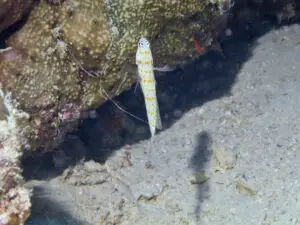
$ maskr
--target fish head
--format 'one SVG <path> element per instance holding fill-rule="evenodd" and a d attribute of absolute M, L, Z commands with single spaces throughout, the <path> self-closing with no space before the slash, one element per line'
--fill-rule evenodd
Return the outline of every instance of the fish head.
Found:
<path fill-rule="evenodd" d="M 138 43 L 138 46 L 136 54 L 136 64 L 139 65 L 143 64 L 143 62 L 150 62 L 151 66 L 153 63 L 152 55 L 150 47 L 150 42 L 144 37 L 140 38 L 140 39 Z"/>
<path fill-rule="evenodd" d="M 145 48 L 150 48 L 150 42 L 144 37 L 140 38 L 140 39 L 138 43 L 138 48 L 144 49 Z"/>

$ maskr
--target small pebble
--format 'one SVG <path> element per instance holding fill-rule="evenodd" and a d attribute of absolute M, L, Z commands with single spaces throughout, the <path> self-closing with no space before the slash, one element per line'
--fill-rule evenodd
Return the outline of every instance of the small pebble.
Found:
<path fill-rule="evenodd" d="M 188 181 L 189 180 L 191 184 L 201 184 L 207 181 L 209 178 L 204 171 L 200 171 L 202 172 L 198 172 L 188 177 Z"/>
<path fill-rule="evenodd" d="M 178 109 L 177 109 L 173 111 L 173 115 L 178 118 L 178 117 L 182 116 L 182 111 Z"/>
<path fill-rule="evenodd" d="M 214 146 L 213 148 L 215 156 L 216 162 L 217 162 L 217 166 L 216 170 L 219 171 L 223 172 L 226 170 L 232 169 L 236 164 L 237 159 L 237 155 L 231 151 L 224 151 L 226 150 L 222 147 Z"/>
<path fill-rule="evenodd" d="M 88 113 L 89 118 L 92 119 L 96 119 L 97 118 L 97 114 L 96 110 L 90 110 Z"/>
<path fill-rule="evenodd" d="M 236 185 L 236 188 L 240 194 L 247 196 L 254 196 L 256 193 L 256 191 L 249 186 L 249 185 L 244 182 L 240 180 L 239 180 Z"/>
<path fill-rule="evenodd" d="M 229 28 L 228 27 L 225 31 L 225 35 L 228 37 L 232 35 L 232 30 Z"/>

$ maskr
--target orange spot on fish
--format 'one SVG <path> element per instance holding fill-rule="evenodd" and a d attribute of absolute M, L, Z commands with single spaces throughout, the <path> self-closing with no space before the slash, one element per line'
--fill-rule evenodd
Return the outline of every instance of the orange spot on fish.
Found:
<path fill-rule="evenodd" d="M 200 46 L 200 45 L 197 41 L 197 39 L 196 41 L 194 37 L 193 41 L 197 52 L 201 54 L 203 54 L 205 50 L 204 49 L 204 48 Z"/>
<path fill-rule="evenodd" d="M 138 60 L 137 63 L 143 65 L 150 65 L 153 63 L 150 61 L 142 61 Z"/>

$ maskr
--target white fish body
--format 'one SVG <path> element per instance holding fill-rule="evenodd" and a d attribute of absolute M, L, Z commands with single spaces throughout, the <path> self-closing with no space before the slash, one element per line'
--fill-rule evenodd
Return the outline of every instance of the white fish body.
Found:
<path fill-rule="evenodd" d="M 136 56 L 136 63 L 138 67 L 138 74 L 140 78 L 140 81 L 145 101 L 147 113 L 148 121 L 152 137 L 153 135 L 154 137 L 156 128 L 158 129 L 162 129 L 161 119 L 159 109 L 156 92 L 156 83 L 154 73 L 153 60 L 149 41 L 145 38 L 142 37 L 139 41 Z"/>

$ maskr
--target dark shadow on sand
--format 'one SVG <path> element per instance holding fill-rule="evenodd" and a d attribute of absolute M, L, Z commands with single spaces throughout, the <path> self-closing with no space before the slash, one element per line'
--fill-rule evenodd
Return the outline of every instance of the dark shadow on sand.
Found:
<path fill-rule="evenodd" d="M 194 153 L 190 161 L 190 167 L 193 169 L 195 178 L 196 177 L 200 175 L 199 174 L 204 172 L 206 164 L 209 162 L 212 155 L 211 144 L 212 146 L 212 140 L 210 134 L 204 131 L 198 135 L 197 146 L 194 150 Z M 197 202 L 194 212 L 195 214 L 196 222 L 199 222 L 200 218 L 201 206 L 201 204 L 204 200 L 209 198 L 210 187 L 208 182 L 202 182 L 198 184 L 193 184 L 197 186 L 196 198 Z"/>

